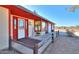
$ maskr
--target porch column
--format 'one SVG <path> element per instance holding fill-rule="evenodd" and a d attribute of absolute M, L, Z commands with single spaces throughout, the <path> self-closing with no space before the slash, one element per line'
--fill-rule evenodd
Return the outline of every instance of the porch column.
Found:
<path fill-rule="evenodd" d="M 0 7 L 0 50 L 5 49 L 7 49 L 9 46 L 9 10 L 3 7 Z"/>

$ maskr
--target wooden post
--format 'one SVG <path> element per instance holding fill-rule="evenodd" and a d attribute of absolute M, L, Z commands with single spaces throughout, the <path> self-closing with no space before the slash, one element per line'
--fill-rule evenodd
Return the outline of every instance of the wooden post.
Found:
<path fill-rule="evenodd" d="M 35 44 L 34 47 L 33 52 L 34 54 L 38 54 L 38 44 Z"/>
<path fill-rule="evenodd" d="M 8 23 L 9 27 L 9 45 L 8 49 L 11 50 L 12 48 L 11 36 L 11 17 L 10 19 L 11 15 L 9 11 L 9 21 L 8 19 L 9 25 Z"/>
<path fill-rule="evenodd" d="M 54 41 L 54 35 L 52 31 L 52 44 Z"/>
<path fill-rule="evenodd" d="M 9 48 L 7 49 L 11 50 L 12 49 L 12 45 L 11 36 L 9 36 Z"/>

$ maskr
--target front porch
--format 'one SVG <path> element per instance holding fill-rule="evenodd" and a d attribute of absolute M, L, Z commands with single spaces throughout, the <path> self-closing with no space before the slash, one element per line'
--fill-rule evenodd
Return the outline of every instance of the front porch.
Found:
<path fill-rule="evenodd" d="M 21 53 L 28 54 L 34 54 L 32 53 L 36 54 L 39 53 L 43 53 L 46 47 L 51 43 L 52 43 L 52 35 L 50 34 L 45 34 L 39 37 L 28 38 L 20 39 L 16 41 L 12 41 L 12 47 L 17 50 L 21 52 Z"/>

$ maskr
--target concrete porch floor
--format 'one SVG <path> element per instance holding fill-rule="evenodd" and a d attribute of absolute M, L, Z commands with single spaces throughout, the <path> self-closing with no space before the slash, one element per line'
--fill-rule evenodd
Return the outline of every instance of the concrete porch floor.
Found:
<path fill-rule="evenodd" d="M 77 37 L 70 37 L 64 36 L 60 36 L 56 38 L 54 43 L 51 43 L 45 51 L 44 54 L 79 54 L 79 38 Z M 8 51 L 10 50 L 2 50 L 4 51 L 0 51 L 0 54 L 18 54 L 20 53 L 14 50 Z"/>
<path fill-rule="evenodd" d="M 20 54 L 20 53 L 13 49 L 12 50 L 4 49 L 6 50 L 2 50 L 1 49 L 0 54 Z"/>

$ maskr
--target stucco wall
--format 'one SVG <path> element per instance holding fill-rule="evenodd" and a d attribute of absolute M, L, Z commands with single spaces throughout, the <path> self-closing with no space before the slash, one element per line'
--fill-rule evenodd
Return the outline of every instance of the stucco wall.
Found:
<path fill-rule="evenodd" d="M 7 48 L 8 48 L 8 42 L 9 38 L 8 31 L 8 18 L 9 14 L 8 16 L 8 10 L 2 7 L 0 7 L 0 50 Z"/>

